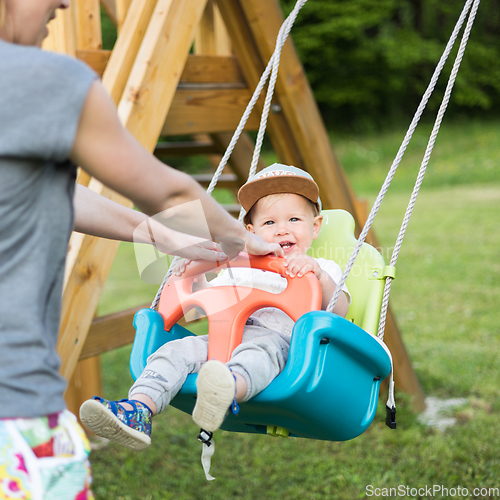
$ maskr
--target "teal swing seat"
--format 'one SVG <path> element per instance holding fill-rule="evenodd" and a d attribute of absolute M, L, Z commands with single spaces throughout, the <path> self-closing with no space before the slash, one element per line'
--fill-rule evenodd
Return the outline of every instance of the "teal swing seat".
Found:
<path fill-rule="evenodd" d="M 364 243 L 346 283 L 353 299 L 346 318 L 324 311 L 311 311 L 301 316 L 294 326 L 288 360 L 284 370 L 266 389 L 247 402 L 241 404 L 238 415 L 228 415 L 221 428 L 228 431 L 269 434 L 284 437 L 291 436 L 336 441 L 345 441 L 356 437 L 365 431 L 373 421 L 377 408 L 380 384 L 390 373 L 392 361 L 389 351 L 376 335 L 383 293 L 385 276 L 390 272 L 379 252 L 371 246 Z M 142 309 L 136 313 L 134 320 L 136 335 L 130 360 L 131 375 L 135 380 L 145 368 L 148 356 L 167 342 L 194 334 L 176 323 L 166 332 L 163 315 L 152 309 Z M 342 210 L 324 210 L 324 219 L 320 235 L 309 252 L 312 256 L 335 260 L 341 267 L 345 266 L 356 243 L 354 236 L 354 220 L 350 214 Z M 171 405 L 187 413 L 192 413 L 196 397 L 196 374 L 190 374 L 176 397 L 172 400 Z"/>

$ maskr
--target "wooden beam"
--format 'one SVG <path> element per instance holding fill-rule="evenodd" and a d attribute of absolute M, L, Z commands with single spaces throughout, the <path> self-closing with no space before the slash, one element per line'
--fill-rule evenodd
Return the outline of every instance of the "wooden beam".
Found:
<path fill-rule="evenodd" d="M 189 54 L 180 79 L 180 83 L 233 83 L 240 84 L 247 86 L 237 59 L 235 56 L 203 55 Z"/>
<path fill-rule="evenodd" d="M 56 12 L 56 16 L 48 25 L 49 34 L 48 35 L 43 42 L 42 47 L 45 50 L 66 54 L 74 57 L 76 49 L 76 40 L 74 12 L 74 6 L 70 4 L 70 7 L 64 10 L 58 9 Z"/>
<path fill-rule="evenodd" d="M 135 335 L 135 330 L 133 326 L 133 321 L 135 313 L 141 309 L 150 307 L 149 303 L 94 319 L 91 325 L 84 345 L 81 351 L 80 357 L 80 361 L 90 359 L 101 354 L 129 344 L 133 342 Z M 196 317 L 194 309 L 189 314 L 189 322 L 191 323 Z M 186 319 L 182 318 L 179 322 L 180 325 L 186 326 Z"/>
<path fill-rule="evenodd" d="M 100 0 L 101 5 L 109 19 L 116 25 L 117 23 L 117 18 L 115 0 Z"/>
<path fill-rule="evenodd" d="M 66 261 L 60 332 L 57 348 L 62 361 L 60 372 L 68 381 L 72 375 L 97 306 L 100 295 L 119 244 L 111 240 L 99 239 L 73 232 Z M 139 33 L 141 27 L 145 30 L 152 12 L 151 1 L 135 0 L 134 5 L 137 10 L 137 19 L 130 19 L 127 31 L 118 37 L 114 50 L 103 76 L 103 83 L 116 103 L 121 95 L 125 81 L 132 66 L 129 62 L 129 58 L 137 54 L 142 38 Z M 127 206 L 132 206 L 131 202 L 106 188 L 98 180 L 92 179 L 87 183 L 89 188 L 102 195 Z M 139 32 L 130 33 L 138 28 Z M 119 69 L 120 64 L 125 66 Z"/>
<path fill-rule="evenodd" d="M 164 136 L 190 134 L 234 131 L 238 124 L 251 96 L 248 89 L 215 89 L 207 90 L 179 88 L 175 93 L 162 130 L 160 134 Z M 254 111 L 250 116 L 245 128 L 247 130 L 257 130 L 259 123 L 259 115 Z"/>
<path fill-rule="evenodd" d="M 104 72 L 110 58 L 112 51 L 104 50 L 76 50 L 76 57 L 81 60 L 87 64 L 102 78 Z"/>
<path fill-rule="evenodd" d="M 148 150 L 153 151 L 165 121 L 194 38 L 195 32 L 204 10 L 207 0 L 191 0 L 187 2 L 179 0 L 158 0 L 157 4 L 125 88 L 124 95 L 118 107 L 118 112 L 124 121 L 126 117 L 128 128 Z"/>
<path fill-rule="evenodd" d="M 238 189 L 239 185 L 238 181 L 238 177 L 234 174 L 222 174 L 219 178 L 217 185 L 218 188 L 228 188 L 234 190 Z M 208 186 L 212 180 L 213 176 L 212 174 L 196 174 L 191 176 L 204 187 L 208 187 Z"/>
<path fill-rule="evenodd" d="M 114 101 L 117 105 L 121 97 L 126 80 L 131 70 L 133 61 L 139 49 L 145 31 L 151 17 L 156 0 L 134 0 L 130 9 L 126 26 L 119 36 L 103 74 L 103 83 Z M 71 293 L 65 289 L 70 278 L 71 273 L 85 238 L 91 238 L 77 233 L 73 233 L 70 240 L 70 250 L 67 255 L 65 273 L 64 291 L 63 298 Z M 104 187 L 100 182 L 94 179 L 90 180 L 88 175 L 83 174 L 84 184 L 101 195 L 106 196 L 127 206 L 132 206 L 131 202 Z M 108 251 L 116 252 L 116 246 L 107 246 L 106 240 L 102 240 L 101 244 L 104 252 L 107 247 Z M 60 342 L 65 343 L 65 335 L 63 326 L 67 327 L 66 323 L 61 325 Z M 67 307 L 71 307 L 71 299 Z M 63 299 L 63 312 L 65 303 Z"/>
<path fill-rule="evenodd" d="M 194 52 L 197 54 L 208 54 L 231 55 L 231 47 L 228 33 L 223 22 L 215 0 L 208 0 L 204 14 L 198 27 L 194 44 Z"/>
<path fill-rule="evenodd" d="M 131 4 L 131 0 L 115 0 L 116 18 L 116 23 L 118 32 L 120 32 L 123 27 L 127 14 Z"/>
<path fill-rule="evenodd" d="M 118 104 L 122 96 L 123 92 L 142 42 L 156 4 L 156 0 L 134 0 L 129 9 L 122 28 L 119 34 L 103 76 L 103 84 L 106 87 L 115 103 Z"/>
<path fill-rule="evenodd" d="M 84 50 L 98 50 L 102 49 L 102 35 L 100 13 L 100 5 L 99 0 L 80 0 L 74 4 L 76 23 L 76 48 Z"/>
<path fill-rule="evenodd" d="M 94 319 L 89 330 L 86 340 L 80 354 L 80 360 L 84 360 L 103 353 L 131 343 L 133 342 L 135 335 L 135 330 L 133 326 L 133 319 L 135 314 L 139 309 L 148 308 L 150 304 L 146 304 Z"/>
<path fill-rule="evenodd" d="M 218 152 L 213 142 L 204 140 L 205 141 L 181 141 L 161 143 L 157 144 L 154 151 L 154 155 L 160 159 L 165 157 L 174 156 L 191 156 L 205 154 L 213 154 Z"/>
<path fill-rule="evenodd" d="M 137 139 L 152 152 L 157 141 L 170 104 L 169 93 L 173 96 L 193 39 L 195 28 L 202 14 L 206 0 L 193 0 L 187 3 L 180 0 L 158 0 L 131 72 L 127 87 L 118 107 L 118 112 L 122 122 Z M 82 349 L 119 242 L 85 236 L 73 265 L 67 266 L 67 280 L 63 295 L 60 336 L 57 347 L 61 360 L 61 374 L 68 380 L 72 375 Z M 120 69 L 111 65 L 115 54 L 114 50 L 103 77 L 103 82 L 113 96 L 120 83 Z M 131 206 L 131 202 L 104 187 L 94 178 L 88 186 L 97 192 L 127 206 Z M 139 5 L 143 11 L 147 0 L 133 0 L 124 24 L 127 25 L 133 8 Z M 137 38 L 126 32 L 125 26 L 117 41 L 134 39 L 137 44 Z M 126 56 L 122 53 L 116 56 L 126 60 Z"/>

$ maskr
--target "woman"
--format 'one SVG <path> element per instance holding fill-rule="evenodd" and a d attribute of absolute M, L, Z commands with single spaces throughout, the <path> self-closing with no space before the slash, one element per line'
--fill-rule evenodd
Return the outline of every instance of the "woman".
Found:
<path fill-rule="evenodd" d="M 0 492 L 6 492 L 7 498 L 91 499 L 87 441 L 73 416 L 66 411 L 63 396 L 66 384 L 58 372 L 60 361 L 56 352 L 63 274 L 68 240 L 72 229 L 99 236 L 131 241 L 136 226 L 146 219 L 145 215 L 122 207 L 79 186 L 74 197 L 76 164 L 111 188 L 129 198 L 146 214 L 153 215 L 175 206 L 199 204 L 213 239 L 225 238 L 241 243 L 231 255 L 245 246 L 253 254 L 283 253 L 279 245 L 269 244 L 246 230 L 205 193 L 189 176 L 165 166 L 144 149 L 121 125 L 113 103 L 94 73 L 82 63 L 68 57 L 41 51 L 40 46 L 47 33 L 47 23 L 55 17 L 56 10 L 69 7 L 69 0 L 0 0 L 0 401 L 0 455 Z M 186 247 L 177 253 L 188 258 L 226 258 L 219 247 L 196 236 L 200 231 L 189 210 L 176 209 L 175 228 L 162 226 L 155 229 L 156 244 L 166 251 Z M 180 226 L 191 235 L 174 231 Z"/>

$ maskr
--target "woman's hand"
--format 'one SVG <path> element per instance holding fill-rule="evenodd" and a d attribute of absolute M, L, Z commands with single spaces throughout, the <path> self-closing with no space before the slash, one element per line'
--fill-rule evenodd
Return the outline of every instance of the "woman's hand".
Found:
<path fill-rule="evenodd" d="M 264 255 L 273 254 L 280 257 L 284 257 L 284 251 L 282 247 L 277 243 L 269 243 L 260 237 L 253 233 L 246 231 L 245 242 L 246 250 L 249 254 L 254 255 Z"/>

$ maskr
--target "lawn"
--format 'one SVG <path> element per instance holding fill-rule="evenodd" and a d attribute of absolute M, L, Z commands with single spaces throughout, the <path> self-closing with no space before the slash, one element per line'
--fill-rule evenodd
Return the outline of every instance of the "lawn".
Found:
<path fill-rule="evenodd" d="M 397 393 L 398 429 L 392 432 L 384 424 L 383 401 L 371 429 L 352 441 L 338 443 L 216 432 L 217 449 L 211 471 L 217 480 L 206 482 L 200 463 L 201 445 L 196 441 L 197 429 L 188 416 L 170 408 L 154 421 L 152 446 L 142 453 L 134 453 L 111 443 L 92 452 L 94 491 L 98 500 L 223 499 L 351 499 L 389 495 L 410 498 L 433 498 L 428 494 L 434 486 L 434 498 L 448 497 L 489 498 L 488 490 L 474 492 L 474 488 L 500 488 L 499 420 L 500 412 L 499 338 L 500 268 L 500 122 L 484 122 L 444 124 L 397 264 L 398 274 L 392 288 L 391 305 L 425 395 L 442 399 L 463 398 L 467 401 L 447 413 L 457 422 L 442 432 L 421 422 L 412 411 L 406 394 Z M 332 137 L 333 145 L 357 193 L 373 201 L 403 137 L 404 129 L 368 137 Z M 374 225 L 387 257 L 397 234 L 425 144 L 425 126 L 410 147 Z M 157 287 L 140 282 L 131 245 L 122 243 L 99 306 L 101 315 L 152 300 Z M 131 381 L 128 371 L 129 347 L 103 355 L 104 397 L 118 399 L 125 397 Z"/>

